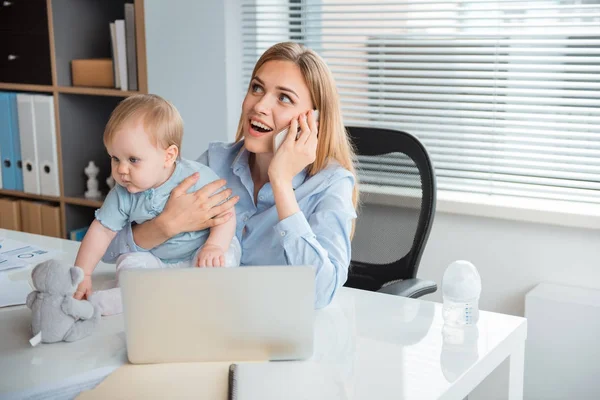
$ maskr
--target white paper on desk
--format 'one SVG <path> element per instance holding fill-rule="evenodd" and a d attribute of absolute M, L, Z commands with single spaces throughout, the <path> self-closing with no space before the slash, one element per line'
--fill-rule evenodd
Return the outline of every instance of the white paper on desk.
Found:
<path fill-rule="evenodd" d="M 275 362 L 253 363 L 242 363 L 233 365 L 230 380 L 230 399 L 235 400 L 251 400 L 255 399 L 268 400 L 291 399 L 298 400 L 304 399 L 319 400 L 349 400 L 344 384 L 332 367 L 308 361 L 277 361 Z"/>
<path fill-rule="evenodd" d="M 26 304 L 27 295 L 33 290 L 27 280 L 11 280 L 5 272 L 0 272 L 0 308 L 3 307 Z"/>
<path fill-rule="evenodd" d="M 24 267 L 31 264 L 35 264 L 42 260 L 47 259 L 60 252 L 52 249 L 45 249 L 37 246 L 33 246 L 26 243 L 4 238 L 0 238 L 0 271 L 15 268 Z"/>
<path fill-rule="evenodd" d="M 118 366 L 111 366 L 109 367 L 99 368 L 67 379 L 63 381 L 51 384 L 40 386 L 17 393 L 11 393 L 7 395 L 0 395 L 0 400 L 8 399 L 37 400 L 71 400 L 76 398 L 81 392 L 92 389 L 105 379 L 108 375 L 118 368 Z"/>

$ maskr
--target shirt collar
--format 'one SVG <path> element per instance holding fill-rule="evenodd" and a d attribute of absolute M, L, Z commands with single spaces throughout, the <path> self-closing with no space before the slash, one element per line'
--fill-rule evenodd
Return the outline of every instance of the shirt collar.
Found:
<path fill-rule="evenodd" d="M 250 152 L 243 145 L 243 141 L 239 141 L 242 145 L 238 153 L 232 162 L 231 167 L 235 175 L 241 176 L 242 171 L 247 170 L 250 177 L 249 163 L 248 163 Z M 292 185 L 294 190 L 304 183 L 307 177 L 307 168 L 305 168 L 292 179 Z"/>
<path fill-rule="evenodd" d="M 237 155 L 235 156 L 231 165 L 233 171 L 238 176 L 242 169 L 248 167 L 249 152 L 245 148 L 242 141 L 240 141 L 241 145 Z"/>
<path fill-rule="evenodd" d="M 180 160 L 175 160 L 175 168 L 172 173 L 170 177 L 162 184 L 156 188 L 150 188 L 143 192 L 144 196 L 148 198 L 152 197 L 155 194 L 162 194 L 164 193 L 169 194 L 171 190 L 177 184 L 176 180 L 181 171 L 181 165 Z"/>
<path fill-rule="evenodd" d="M 306 168 L 301 171 L 294 177 L 292 181 L 292 185 L 294 190 L 304 183 L 307 177 L 307 168 Z"/>

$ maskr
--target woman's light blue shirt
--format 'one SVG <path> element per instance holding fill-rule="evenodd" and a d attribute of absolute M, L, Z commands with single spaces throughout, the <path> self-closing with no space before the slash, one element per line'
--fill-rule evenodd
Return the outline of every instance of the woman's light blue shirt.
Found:
<path fill-rule="evenodd" d="M 267 183 L 259 191 L 256 205 L 253 198 L 254 187 L 248 163 L 249 152 L 243 148 L 243 141 L 234 144 L 212 143 L 198 161 L 208 166 L 222 178 L 226 179 L 227 185 L 240 199 L 235 207 L 237 220 L 236 235 L 242 246 L 241 266 L 261 265 L 310 265 L 315 267 L 315 308 L 321 308 L 330 303 L 335 293 L 346 281 L 351 254 L 351 239 L 352 221 L 357 217 L 352 201 L 352 196 L 355 180 L 351 172 L 334 162 L 311 178 L 303 171 L 294 177 L 292 184 L 301 211 L 279 222 L 271 185 Z M 113 262 L 118 255 L 136 248 L 129 225 L 118 234 L 105 255 L 104 262 Z"/>

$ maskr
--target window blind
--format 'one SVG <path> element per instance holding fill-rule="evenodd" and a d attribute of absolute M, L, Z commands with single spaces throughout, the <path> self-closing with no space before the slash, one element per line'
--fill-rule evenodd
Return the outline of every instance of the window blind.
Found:
<path fill-rule="evenodd" d="M 432 157 L 440 190 L 520 196 L 600 204 L 600 0 L 543 1 L 440 1 L 256 0 L 243 2 L 242 12 L 244 92 L 247 87 L 255 60 L 272 44 L 286 40 L 298 41 L 317 51 L 328 63 L 336 78 L 346 125 L 373 126 L 407 131 L 421 139 Z M 398 177 L 403 161 L 393 156 L 360 159 L 360 180 L 364 183 L 401 187 L 405 184 Z"/>

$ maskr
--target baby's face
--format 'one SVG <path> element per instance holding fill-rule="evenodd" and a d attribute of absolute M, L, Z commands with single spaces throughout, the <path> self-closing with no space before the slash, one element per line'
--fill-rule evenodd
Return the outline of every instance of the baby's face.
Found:
<path fill-rule="evenodd" d="M 115 135 L 111 143 L 106 147 L 111 158 L 111 164 L 112 176 L 118 184 L 124 187 L 131 193 L 141 192 L 151 188 L 155 188 L 164 182 L 170 173 L 171 164 L 167 160 L 166 150 L 160 148 L 152 142 L 149 134 L 144 130 L 142 118 L 125 124 Z"/>

